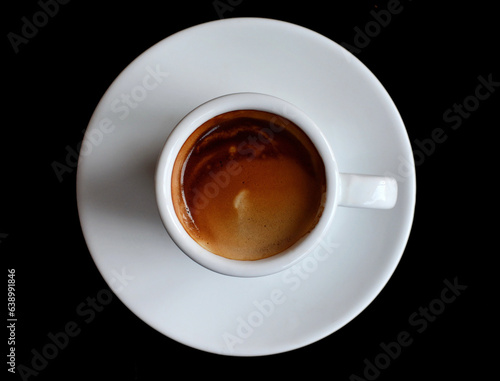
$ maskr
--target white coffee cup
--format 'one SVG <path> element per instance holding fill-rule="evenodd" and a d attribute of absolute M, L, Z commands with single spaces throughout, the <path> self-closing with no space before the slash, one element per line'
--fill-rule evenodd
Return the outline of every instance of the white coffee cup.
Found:
<path fill-rule="evenodd" d="M 180 121 L 168 137 L 162 150 L 157 164 L 156 175 L 156 195 L 159 212 L 164 225 L 170 236 L 180 249 L 192 259 L 204 267 L 222 274 L 241 277 L 252 277 L 268 275 L 281 271 L 295 264 L 312 252 L 325 236 L 334 218 L 337 206 L 379 209 L 389 209 L 395 206 L 397 198 L 397 181 L 392 177 L 340 173 L 332 150 L 321 130 L 307 115 L 295 106 L 284 100 L 273 96 L 256 93 L 236 93 L 222 96 L 211 100 L 195 108 Z M 326 174 L 326 198 L 323 212 L 316 226 L 307 234 L 292 246 L 282 252 L 268 258 L 252 261 L 245 261 L 230 259 L 217 255 L 200 246 L 186 231 L 176 215 L 171 192 L 171 181 L 174 163 L 181 148 L 188 137 L 205 122 L 220 114 L 236 110 L 257 110 L 270 112 L 292 121 L 306 133 L 316 147 L 324 162 Z"/>

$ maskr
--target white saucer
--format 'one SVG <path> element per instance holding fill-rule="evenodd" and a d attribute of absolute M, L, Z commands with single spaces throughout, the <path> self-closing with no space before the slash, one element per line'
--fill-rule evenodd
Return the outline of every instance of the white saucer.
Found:
<path fill-rule="evenodd" d="M 91 254 L 104 279 L 133 313 L 160 332 L 182 343 L 209 352 L 242 356 L 275 354 L 310 344 L 336 331 L 365 309 L 386 284 L 401 258 L 411 228 L 415 199 L 415 176 L 412 153 L 405 127 L 391 98 L 370 71 L 342 47 L 313 31 L 292 24 L 266 19 L 242 18 L 216 21 L 189 28 L 158 43 L 133 61 L 117 78 L 102 98 L 89 124 L 82 146 L 77 178 L 78 204 L 82 228 Z M 323 129 L 333 148 L 341 171 L 345 172 L 395 176 L 398 181 L 399 193 L 396 207 L 388 211 L 339 208 L 326 243 L 298 265 L 281 273 L 261 278 L 233 278 L 207 270 L 191 260 L 177 248 L 164 229 L 155 204 L 154 173 L 157 157 L 172 128 L 187 112 L 205 101 L 224 94 L 247 91 L 265 93 L 285 99 L 302 109 Z"/>

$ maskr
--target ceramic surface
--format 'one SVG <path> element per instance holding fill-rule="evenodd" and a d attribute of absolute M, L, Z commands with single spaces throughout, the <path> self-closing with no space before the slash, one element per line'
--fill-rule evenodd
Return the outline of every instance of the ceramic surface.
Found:
<path fill-rule="evenodd" d="M 159 158 L 155 178 L 157 204 L 163 222 L 169 234 L 177 245 L 194 260 L 207 268 L 225 275 L 250 277 L 269 275 L 286 269 L 296 263 L 316 248 L 320 241 L 328 231 L 334 217 L 339 198 L 342 206 L 391 209 L 397 201 L 397 181 L 390 177 L 367 176 L 356 174 L 340 174 L 331 148 L 321 129 L 305 114 L 295 106 L 279 98 L 264 94 L 247 92 L 230 94 L 215 98 L 197 107 L 179 122 L 167 139 Z M 185 231 L 176 214 L 171 194 L 171 180 L 174 163 L 181 148 L 186 140 L 199 126 L 216 116 L 226 112 L 247 109 L 265 111 L 287 118 L 299 126 L 310 138 L 318 150 L 325 165 L 327 183 L 324 208 L 321 218 L 315 228 L 290 248 L 274 256 L 256 261 L 243 261 L 227 259 L 214 254 L 203 248 Z"/>
<path fill-rule="evenodd" d="M 90 252 L 99 270 L 112 289 L 133 313 L 160 332 L 182 343 L 209 352 L 241 356 L 266 355 L 291 350 L 314 342 L 336 331 L 355 317 L 376 297 L 392 275 L 403 253 L 411 228 L 415 199 L 415 175 L 412 152 L 404 125 L 391 99 L 381 84 L 363 64 L 339 45 L 308 29 L 275 20 L 246 18 L 216 21 L 187 29 L 159 42 L 136 59 L 119 75 L 100 101 L 89 124 L 81 149 L 77 178 L 78 206 L 82 228 Z M 222 275 L 206 269 L 190 259 L 177 247 L 165 230 L 158 213 L 155 197 L 154 178 L 156 163 L 164 142 L 175 125 L 192 109 L 210 99 L 234 92 L 259 92 L 285 99 L 300 108 L 316 122 L 333 148 L 340 172 L 391 176 L 398 181 L 398 199 L 394 208 L 387 210 L 338 208 L 336 217 L 321 244 L 299 263 L 280 273 L 258 278 L 239 278 Z"/>

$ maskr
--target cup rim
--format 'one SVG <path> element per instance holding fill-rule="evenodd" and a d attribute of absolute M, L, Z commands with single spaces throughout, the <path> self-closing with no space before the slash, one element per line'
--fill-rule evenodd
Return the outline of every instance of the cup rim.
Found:
<path fill-rule="evenodd" d="M 166 140 L 158 158 L 155 177 L 156 200 L 161 219 L 169 235 L 179 248 L 194 261 L 207 268 L 221 274 L 239 277 L 255 277 L 269 275 L 285 270 L 298 262 L 314 250 L 324 237 L 333 219 L 336 210 L 339 188 L 339 171 L 332 149 L 319 127 L 301 110 L 285 100 L 266 94 L 246 92 L 227 94 L 214 98 L 198 106 L 188 113 L 174 128 Z M 267 258 L 251 261 L 236 260 L 223 257 L 213 253 L 200 246 L 187 232 L 179 221 L 174 209 L 171 193 L 171 179 L 174 163 L 179 151 L 187 138 L 200 126 L 206 121 L 218 115 L 235 110 L 257 110 L 270 112 L 285 117 L 299 126 L 308 136 L 316 147 L 324 162 L 326 178 L 326 198 L 322 215 L 314 228 L 292 246 L 282 252 Z"/>

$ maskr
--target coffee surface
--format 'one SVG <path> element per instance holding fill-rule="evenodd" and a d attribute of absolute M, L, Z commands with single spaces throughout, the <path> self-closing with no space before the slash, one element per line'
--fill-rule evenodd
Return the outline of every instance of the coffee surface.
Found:
<path fill-rule="evenodd" d="M 288 248 L 313 229 L 322 213 L 326 188 L 325 170 L 323 162 L 314 145 L 303 131 L 289 120 L 271 113 L 253 110 L 238 110 L 219 115 L 202 124 L 185 142 L 176 159 L 172 175 L 172 196 L 176 214 L 189 235 L 203 247 L 215 254 L 231 259 L 244 260 L 257 260 L 272 256 Z"/>

